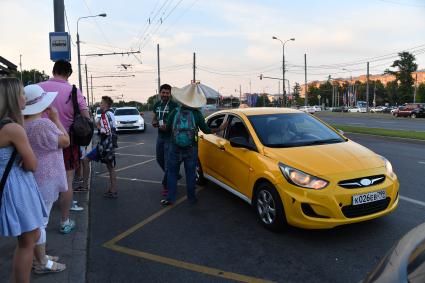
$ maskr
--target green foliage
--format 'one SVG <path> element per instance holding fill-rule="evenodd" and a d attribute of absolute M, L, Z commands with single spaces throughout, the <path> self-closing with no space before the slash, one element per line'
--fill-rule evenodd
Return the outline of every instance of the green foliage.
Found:
<path fill-rule="evenodd" d="M 23 70 L 22 73 L 22 81 L 24 86 L 41 82 L 49 79 L 49 76 L 44 73 L 44 71 L 39 71 L 35 69 L 30 69 L 32 70 Z M 20 71 L 16 71 L 12 73 L 12 77 L 13 76 L 19 79 L 21 78 L 21 73 Z"/>
<path fill-rule="evenodd" d="M 417 91 L 416 102 L 425 102 L 425 83 L 422 83 L 418 85 Z"/>
<path fill-rule="evenodd" d="M 398 83 L 397 99 L 400 103 L 413 102 L 414 80 L 411 74 L 417 70 L 418 66 L 415 62 L 415 56 L 408 52 L 402 52 L 398 54 L 401 58 L 394 61 L 391 67 L 399 69 L 396 71 L 386 70 L 386 73 L 394 75 L 396 78 L 395 82 Z"/>
<path fill-rule="evenodd" d="M 268 97 L 266 96 L 268 95 L 261 95 L 260 97 L 259 95 L 257 102 L 255 106 L 258 107 L 267 107 L 271 105 L 271 103 Z"/>

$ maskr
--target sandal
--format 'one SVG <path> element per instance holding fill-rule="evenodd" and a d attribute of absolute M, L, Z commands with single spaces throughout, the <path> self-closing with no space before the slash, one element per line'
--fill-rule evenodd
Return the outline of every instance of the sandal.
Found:
<path fill-rule="evenodd" d="M 46 255 L 46 259 L 55 262 L 59 261 L 59 256 L 56 256 Z M 38 265 L 40 265 L 34 257 L 33 264 L 33 268 L 34 268 Z"/>
<path fill-rule="evenodd" d="M 56 262 L 51 260 L 47 260 L 46 264 L 44 266 L 40 265 L 36 265 L 34 268 L 34 273 L 36 274 L 40 274 L 55 273 L 63 271 L 66 269 L 66 265 L 61 263 Z"/>
<path fill-rule="evenodd" d="M 115 199 L 118 198 L 118 193 L 116 192 L 112 192 L 108 190 L 108 191 L 103 194 L 103 196 L 107 198 L 111 198 Z"/>
<path fill-rule="evenodd" d="M 81 185 L 73 189 L 74 192 L 88 192 L 89 188 L 88 190 L 88 186 L 84 187 Z"/>

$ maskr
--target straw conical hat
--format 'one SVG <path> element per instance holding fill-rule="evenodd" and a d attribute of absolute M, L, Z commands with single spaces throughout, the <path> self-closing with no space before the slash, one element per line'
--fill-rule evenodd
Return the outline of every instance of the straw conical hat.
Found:
<path fill-rule="evenodd" d="M 203 91 L 198 84 L 191 84 L 181 88 L 172 87 L 172 96 L 175 100 L 179 102 L 185 106 L 192 108 L 200 108 L 205 105 L 207 101 L 205 95 Z"/>

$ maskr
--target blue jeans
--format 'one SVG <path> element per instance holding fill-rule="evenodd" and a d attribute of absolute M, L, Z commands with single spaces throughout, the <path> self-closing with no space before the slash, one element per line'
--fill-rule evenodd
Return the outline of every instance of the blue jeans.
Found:
<path fill-rule="evenodd" d="M 156 159 L 159 165 L 164 172 L 164 175 L 162 180 L 162 184 L 165 186 L 167 183 L 167 165 L 169 148 L 170 144 L 170 140 L 169 138 L 165 139 L 159 136 L 157 137 L 156 150 Z"/>
<path fill-rule="evenodd" d="M 177 182 L 179 174 L 180 168 L 182 162 L 184 163 L 186 179 L 187 193 L 188 200 L 192 203 L 196 202 L 195 188 L 196 182 L 196 168 L 198 156 L 198 149 L 197 145 L 187 148 L 181 148 L 177 146 L 172 143 L 170 143 L 169 155 L 167 171 L 167 186 L 169 191 L 168 193 L 167 200 L 173 203 L 176 201 L 177 187 Z"/>

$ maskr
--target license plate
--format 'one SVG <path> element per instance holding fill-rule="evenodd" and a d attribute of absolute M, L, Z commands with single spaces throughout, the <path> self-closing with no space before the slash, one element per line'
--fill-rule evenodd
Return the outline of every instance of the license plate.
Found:
<path fill-rule="evenodd" d="M 386 191 L 384 190 L 379 190 L 381 191 L 377 191 L 364 194 L 356 195 L 355 194 L 352 198 L 352 205 L 358 205 L 373 202 L 385 199 L 386 197 Z"/>

